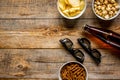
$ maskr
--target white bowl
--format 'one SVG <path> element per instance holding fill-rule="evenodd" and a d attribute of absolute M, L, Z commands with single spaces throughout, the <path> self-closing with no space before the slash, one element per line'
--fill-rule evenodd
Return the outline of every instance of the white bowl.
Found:
<path fill-rule="evenodd" d="M 97 14 L 96 13 L 94 7 L 94 1 L 96 0 L 93 0 L 92 3 L 92 9 L 95 15 L 102 20 L 106 20 L 106 21 L 115 19 L 120 13 L 120 9 L 119 9 L 117 14 L 112 17 L 108 19 L 106 19 L 102 17 Z M 117 1 L 120 6 L 120 0 L 117 0 Z"/>
<path fill-rule="evenodd" d="M 58 75 L 59 79 L 60 80 L 62 80 L 61 75 L 61 71 L 63 67 L 70 63 L 76 63 L 83 67 L 85 69 L 86 75 L 86 80 L 88 80 L 88 72 L 85 66 L 79 62 L 75 61 L 72 61 L 64 63 L 61 67 L 60 67 Z"/>
<path fill-rule="evenodd" d="M 64 18 L 69 19 L 76 19 L 80 17 L 80 15 L 81 17 L 84 12 L 85 12 L 87 4 L 86 0 L 84 0 L 85 2 L 85 6 L 83 10 L 77 15 L 72 17 L 69 17 L 64 14 L 63 13 L 60 9 L 59 6 L 59 0 L 57 2 L 57 8 L 59 12 Z"/>

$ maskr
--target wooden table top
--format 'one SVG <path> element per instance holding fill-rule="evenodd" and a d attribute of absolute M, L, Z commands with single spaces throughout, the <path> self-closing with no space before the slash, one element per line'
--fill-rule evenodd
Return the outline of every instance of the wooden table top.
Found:
<path fill-rule="evenodd" d="M 120 33 L 120 16 L 118 16 L 115 20 L 106 22 L 98 19 L 96 17 L 92 11 L 91 4 L 92 0 L 87 0 L 87 8 L 85 12 L 79 19 L 73 20 L 67 20 L 62 17 L 59 13 L 56 6 L 57 0 L 0 0 L 0 80 L 4 80 L 6 78 L 9 80 L 58 80 L 58 71 L 61 65 L 69 61 L 75 61 L 75 59 L 63 48 L 59 42 L 59 39 L 65 38 L 69 38 L 73 41 L 74 45 L 75 48 L 79 48 L 84 52 L 85 56 L 85 60 L 83 64 L 85 65 L 88 71 L 88 76 L 89 80 L 120 80 L 120 50 L 118 50 L 104 43 L 90 34 L 84 32 L 82 27 L 86 24 L 92 25 L 96 27 L 101 27 Z M 102 59 L 101 63 L 98 67 L 88 54 L 79 46 L 77 42 L 77 38 L 83 38 L 81 37 L 85 37 L 90 40 L 92 44 L 92 48 L 96 48 L 100 51 L 102 55 Z"/>

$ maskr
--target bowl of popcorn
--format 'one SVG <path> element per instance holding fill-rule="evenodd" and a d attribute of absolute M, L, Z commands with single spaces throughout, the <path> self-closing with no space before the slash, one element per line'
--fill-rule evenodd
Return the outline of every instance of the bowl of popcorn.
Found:
<path fill-rule="evenodd" d="M 85 12 L 86 6 L 86 0 L 58 0 L 57 5 L 58 10 L 63 17 L 69 19 L 74 19 L 78 18 Z"/>
<path fill-rule="evenodd" d="M 59 80 L 88 80 L 88 73 L 86 67 L 82 64 L 76 61 L 69 61 L 71 62 L 67 62 L 62 65 L 59 71 L 59 75 L 57 76 L 59 76 Z"/>
<path fill-rule="evenodd" d="M 93 12 L 94 12 L 97 17 L 103 20 L 111 20 L 117 17 L 120 13 L 120 0 L 93 0 L 92 5 Z"/>

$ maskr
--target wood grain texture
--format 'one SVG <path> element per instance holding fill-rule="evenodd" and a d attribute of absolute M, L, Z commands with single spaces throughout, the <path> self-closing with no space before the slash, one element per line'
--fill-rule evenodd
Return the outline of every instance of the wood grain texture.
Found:
<path fill-rule="evenodd" d="M 41 0 L 1 0 L 0 3 L 0 10 L 2 10 L 0 13 L 3 15 L 0 15 L 1 18 L 62 18 L 59 13 L 57 9 L 57 0 L 51 0 L 53 1 L 49 0 L 43 0 L 45 1 Z M 90 15 L 89 17 L 87 13 L 86 13 L 80 18 L 89 18 L 94 17 L 95 19 L 95 15 L 93 13 L 91 8 L 89 7 L 91 7 L 91 3 L 90 0 L 88 0 L 87 3 L 88 4 L 87 9 L 86 11 L 89 12 L 89 16 Z"/>
<path fill-rule="evenodd" d="M 0 0 L 0 11 L 1 9 L 0 14 L 1 14 L 0 17 L 3 18 L 62 18 L 62 17 L 59 13 L 57 9 L 57 0 L 43 0 L 45 1 L 41 0 Z M 92 2 L 91 0 L 87 0 L 87 8 L 85 12 L 80 18 L 96 18 L 96 17 L 93 12 L 91 6 L 92 8 Z"/>
<path fill-rule="evenodd" d="M 79 46 L 77 42 L 77 38 L 87 37 L 92 41 L 94 49 L 95 48 L 110 48 L 110 47 L 94 37 L 84 32 L 83 29 L 84 24 L 87 24 L 85 23 L 99 27 L 102 26 L 105 28 L 107 28 L 114 31 L 118 33 L 120 33 L 120 25 L 119 27 L 120 20 L 118 19 L 115 20 L 110 26 L 110 28 L 109 25 L 101 25 L 100 26 L 101 22 L 103 24 L 101 21 L 97 21 L 97 19 L 92 19 L 94 20 L 88 19 L 90 20 L 84 19 L 80 20 L 82 19 L 74 20 L 70 21 L 62 19 L 42 19 L 38 20 L 0 20 L 0 48 L 61 48 L 61 45 L 59 44 L 59 40 L 62 38 L 68 37 L 69 38 L 75 43 L 75 47 L 78 48 Z M 98 45 L 98 41 L 99 43 L 104 45 Z M 109 22 L 107 23 L 109 24 Z M 107 27 L 105 26 L 109 26 Z"/>
<path fill-rule="evenodd" d="M 96 27 L 102 27 L 111 30 L 115 32 L 120 33 L 120 16 L 118 16 L 115 20 L 109 21 L 102 21 L 97 18 L 94 14 L 92 10 L 91 5 L 92 1 L 91 0 L 87 0 L 87 8 L 85 12 L 79 19 L 73 20 L 67 20 L 62 17 L 59 13 L 57 9 L 57 5 L 56 4 L 57 0 L 0 0 L 0 80 L 58 80 L 58 71 L 61 65 L 68 61 L 75 61 L 75 59 L 64 49 L 63 48 L 59 42 L 59 39 L 65 38 L 65 37 L 69 38 L 73 41 L 75 49 L 76 48 L 80 48 L 85 54 L 85 59 L 84 64 L 86 67 L 88 71 L 89 75 L 88 74 L 89 80 L 119 80 L 120 78 L 119 73 L 120 75 L 120 55 L 119 57 L 120 50 L 117 50 L 102 42 L 98 39 L 87 33 L 85 33 L 82 27 L 86 24 L 92 25 Z M 100 65 L 96 66 L 94 62 L 87 53 L 85 53 L 83 49 L 79 46 L 77 42 L 77 38 L 82 38 L 80 37 L 85 37 L 89 39 L 92 43 L 92 48 L 98 48 L 102 55 L 102 61 Z"/>
<path fill-rule="evenodd" d="M 49 79 L 57 80 L 58 78 L 58 71 L 61 65 L 66 62 L 69 61 L 74 61 L 75 59 L 67 52 L 63 49 L 28 49 L 8 49 L 1 49 L 0 52 L 0 65 L 3 65 L 1 66 L 0 67 L 0 77 L 2 78 L 6 77 L 7 78 L 33 78 L 46 79 L 50 80 Z M 109 51 L 111 50 L 105 49 L 99 49 L 100 52 L 101 50 L 102 56 L 102 63 L 98 66 L 96 66 L 94 62 L 90 57 L 89 55 L 85 53 L 85 59 L 86 57 L 84 64 L 86 67 L 88 71 L 89 75 L 89 80 L 104 79 L 108 79 L 106 80 L 113 79 L 119 79 L 120 66 L 119 51 L 115 50 Z M 23 69 L 27 66 L 28 67 L 27 69 Z M 19 67 L 20 64 L 23 67 Z M 27 63 L 27 65 L 23 64 L 26 63 Z M 81 50 L 83 51 L 82 48 Z M 50 54 L 52 55 L 47 55 Z M 17 61 L 18 60 L 20 61 Z M 29 64 L 29 67 L 28 66 Z"/>

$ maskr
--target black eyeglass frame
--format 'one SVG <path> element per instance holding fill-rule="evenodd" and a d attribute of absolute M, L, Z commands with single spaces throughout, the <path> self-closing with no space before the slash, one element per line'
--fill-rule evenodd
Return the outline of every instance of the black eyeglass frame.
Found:
<path fill-rule="evenodd" d="M 83 52 L 79 49 L 77 49 L 73 48 L 73 43 L 70 39 L 66 38 L 58 40 L 60 41 L 60 42 L 66 50 L 68 50 L 73 57 L 78 61 L 82 63 L 84 62 L 84 56 Z M 69 42 L 69 46 L 68 44 Z"/>
<path fill-rule="evenodd" d="M 91 42 L 86 38 L 78 38 L 78 40 L 77 38 L 78 42 L 85 51 L 92 57 L 97 64 L 99 64 L 101 61 L 101 53 L 96 49 L 92 49 L 91 46 Z M 85 44 L 85 42 L 86 42 L 86 43 Z"/>

